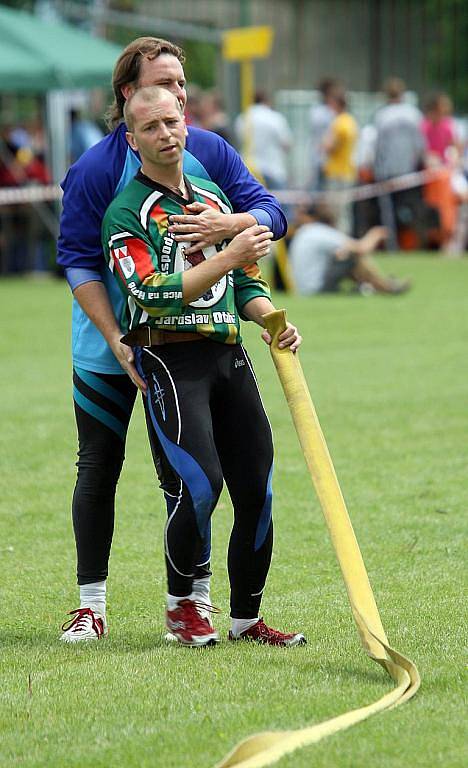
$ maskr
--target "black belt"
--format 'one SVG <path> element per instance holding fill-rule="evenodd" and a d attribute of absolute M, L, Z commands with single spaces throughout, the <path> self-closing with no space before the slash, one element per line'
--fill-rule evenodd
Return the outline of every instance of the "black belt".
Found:
<path fill-rule="evenodd" d="M 130 331 L 121 338 L 121 342 L 131 347 L 138 346 L 142 347 L 157 346 L 163 345 L 168 343 L 201 341 L 206 337 L 194 332 L 189 332 L 165 331 L 147 326 L 142 326 Z"/>

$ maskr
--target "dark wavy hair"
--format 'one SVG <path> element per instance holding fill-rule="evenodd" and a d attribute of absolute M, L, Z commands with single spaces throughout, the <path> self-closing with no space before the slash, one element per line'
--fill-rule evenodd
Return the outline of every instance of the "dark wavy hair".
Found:
<path fill-rule="evenodd" d="M 167 54 L 175 56 L 183 66 L 185 59 L 185 54 L 180 47 L 169 41 L 153 37 L 140 37 L 131 42 L 124 50 L 117 61 L 113 70 L 112 83 L 114 99 L 106 114 L 106 125 L 112 130 L 122 121 L 125 98 L 122 93 L 121 89 L 123 85 L 138 84 L 140 73 L 141 63 L 144 58 L 152 60 L 163 54 Z"/>

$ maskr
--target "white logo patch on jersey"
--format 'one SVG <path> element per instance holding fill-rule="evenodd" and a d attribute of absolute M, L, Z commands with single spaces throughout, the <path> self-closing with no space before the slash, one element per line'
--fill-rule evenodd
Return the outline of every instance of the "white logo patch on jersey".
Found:
<path fill-rule="evenodd" d="M 124 275 L 128 279 L 133 275 L 135 271 L 135 264 L 132 257 L 128 255 L 128 251 L 127 246 L 122 247 L 114 249 L 114 258 L 117 259 Z"/>

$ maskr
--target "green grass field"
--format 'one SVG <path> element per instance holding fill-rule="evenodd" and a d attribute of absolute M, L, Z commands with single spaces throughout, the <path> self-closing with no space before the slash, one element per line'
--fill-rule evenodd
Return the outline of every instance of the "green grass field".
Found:
<path fill-rule="evenodd" d="M 265 619 L 274 626 L 305 631 L 309 645 L 292 650 L 237 644 L 199 650 L 168 646 L 163 643 L 164 579 L 162 550 L 163 506 L 155 485 L 140 403 L 134 414 L 119 492 L 109 584 L 110 638 L 98 644 L 70 648 L 57 642 L 66 612 L 78 606 L 70 507 L 75 474 L 75 428 L 72 414 L 69 348 L 70 293 L 63 282 L 7 279 L 0 282 L 1 308 L 0 676 L 0 767 L 210 768 L 240 739 L 258 730 L 301 727 L 374 701 L 392 688 L 391 680 L 361 650 L 339 569 L 268 351 L 254 327 L 245 329 L 245 340 L 254 360 L 275 435 L 275 553 L 263 605 Z M 466 582 L 462 548 L 467 506 L 468 262 L 417 256 L 385 259 L 385 270 L 414 277 L 415 290 L 401 298 L 342 296 L 307 299 L 276 296 L 305 335 L 301 359 L 369 573 L 389 642 L 415 661 L 422 676 L 422 688 L 412 702 L 281 760 L 278 768 L 355 768 L 372 764 L 384 768 L 462 768 L 468 761 L 463 692 Z M 217 623 L 224 638 L 229 625 L 225 556 L 232 512 L 225 494 L 214 517 L 213 602 L 224 610 Z"/>

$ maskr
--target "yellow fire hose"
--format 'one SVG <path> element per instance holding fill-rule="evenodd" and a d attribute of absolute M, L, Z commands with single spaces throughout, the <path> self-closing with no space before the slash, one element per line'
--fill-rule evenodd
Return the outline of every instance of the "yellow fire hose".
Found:
<path fill-rule="evenodd" d="M 420 684 L 419 673 L 414 663 L 390 647 L 383 627 L 361 554 L 327 447 L 298 358 L 287 348 L 278 348 L 278 337 L 286 327 L 286 314 L 283 309 L 264 315 L 265 325 L 272 337 L 271 352 L 284 391 L 306 460 L 322 509 L 346 586 L 351 607 L 363 648 L 370 657 L 384 667 L 395 683 L 397 687 L 374 703 L 348 712 L 324 722 L 297 730 L 266 732 L 253 735 L 237 745 L 231 753 L 218 764 L 217 768 L 258 768 L 271 765 L 285 755 L 347 728 L 383 710 L 402 704 L 415 694 Z"/>

